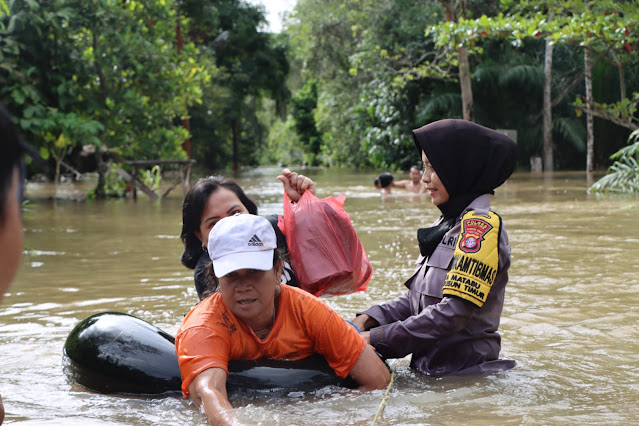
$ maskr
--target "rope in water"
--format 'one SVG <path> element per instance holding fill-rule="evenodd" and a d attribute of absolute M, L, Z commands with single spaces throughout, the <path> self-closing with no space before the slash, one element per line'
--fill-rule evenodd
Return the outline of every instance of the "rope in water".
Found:
<path fill-rule="evenodd" d="M 381 416 L 385 407 L 387 398 L 393 385 L 395 376 L 395 369 L 393 366 L 391 369 L 391 379 L 388 385 L 383 398 L 381 402 L 377 412 L 372 422 L 371 426 L 373 426 L 376 424 L 378 420 Z"/>

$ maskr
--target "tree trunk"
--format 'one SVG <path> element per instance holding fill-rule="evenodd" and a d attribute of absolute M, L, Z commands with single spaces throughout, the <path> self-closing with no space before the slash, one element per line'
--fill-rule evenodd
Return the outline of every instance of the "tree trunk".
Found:
<path fill-rule="evenodd" d="M 552 71 L 553 49 L 553 45 L 550 39 L 546 39 L 544 70 L 545 76 L 543 98 L 543 169 L 550 172 L 554 170 L 552 130 L 552 95 L 551 91 L 552 85 Z"/>
<path fill-rule="evenodd" d="M 594 136 L 592 107 L 593 103 L 592 84 L 592 75 L 591 77 L 592 66 L 590 53 L 590 49 L 586 46 L 584 55 L 585 77 L 586 107 L 587 135 L 587 144 L 586 167 L 587 173 L 591 173 L 594 169 L 593 161 L 594 153 Z"/>
<path fill-rule="evenodd" d="M 462 47 L 458 49 L 459 59 L 459 74 L 461 90 L 463 119 L 470 121 L 474 121 L 473 98 L 471 82 L 469 61 L 466 48 Z"/>
<path fill-rule="evenodd" d="M 62 159 L 54 156 L 56 165 L 55 170 L 55 176 L 54 180 L 56 189 L 60 181 L 60 171 Z"/>
<path fill-rule="evenodd" d="M 465 47 L 458 48 L 458 50 L 460 87 L 462 100 L 462 111 L 464 120 L 474 121 L 473 102 L 472 87 L 471 85 L 469 61 L 467 51 Z M 457 22 L 457 15 L 455 11 L 455 5 L 453 1 L 443 1 L 445 21 L 448 22 Z M 462 0 L 461 5 L 461 11 L 460 16 L 465 18 L 466 1 Z"/>
<path fill-rule="evenodd" d="M 618 70 L 619 79 L 620 87 L 620 100 L 624 100 L 627 96 L 627 92 L 625 82 L 625 74 L 623 64 L 623 62 L 615 52 L 611 50 L 611 54 L 614 62 Z"/>
<path fill-rule="evenodd" d="M 179 4 L 178 2 L 176 21 L 176 29 L 177 51 L 179 57 L 182 51 L 183 45 L 181 19 Z M 191 151 L 191 141 L 190 136 L 186 136 L 188 137 L 183 141 L 182 146 L 183 150 L 186 152 L 188 160 L 192 158 Z M 188 117 L 184 117 L 182 121 L 183 128 L 190 134 L 190 125 Z M 186 109 L 188 113 L 188 106 L 185 106 Z"/>
<path fill-rule="evenodd" d="M 108 164 L 104 161 L 104 157 L 102 152 L 100 152 L 100 149 L 96 149 L 96 154 L 98 178 L 94 192 L 95 199 L 106 199 L 106 189 L 105 191 L 106 183 L 106 174 L 108 170 Z"/>
<path fill-rule="evenodd" d="M 108 165 L 104 160 L 104 159 L 101 147 L 97 147 L 96 154 L 98 178 L 94 192 L 95 199 L 106 199 L 106 175 L 108 171 Z M 108 95 L 106 84 L 106 80 L 100 65 L 97 59 L 99 50 L 98 47 L 98 36 L 95 27 L 92 30 L 92 45 L 96 58 L 93 63 L 98 78 L 100 91 L 105 110 L 107 110 L 106 103 Z M 104 143 L 104 136 L 107 126 L 103 126 L 106 128 L 101 133 L 99 138 L 102 143 Z"/>
<path fill-rule="evenodd" d="M 233 170 L 234 174 L 237 174 L 238 168 L 238 157 L 239 145 L 241 137 L 241 123 L 240 118 L 232 119 L 233 144 L 232 148 L 233 166 Z"/>
<path fill-rule="evenodd" d="M 627 98 L 627 93 L 625 83 L 625 75 L 623 65 L 620 61 L 618 69 L 620 84 L 620 93 L 621 99 L 622 101 Z"/>

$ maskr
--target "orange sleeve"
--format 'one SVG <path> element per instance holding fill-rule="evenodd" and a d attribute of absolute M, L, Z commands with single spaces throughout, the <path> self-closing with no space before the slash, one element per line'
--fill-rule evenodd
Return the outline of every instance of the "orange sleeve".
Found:
<path fill-rule="evenodd" d="M 335 312 L 331 311 L 330 316 L 323 330 L 317 351 L 323 355 L 339 377 L 346 378 L 357 362 L 366 346 L 366 342 L 354 328 Z"/>
<path fill-rule="evenodd" d="M 189 397 L 189 393 L 188 388 L 192 381 L 203 371 L 210 368 L 220 368 L 226 371 L 228 376 L 228 366 L 229 342 L 221 335 L 208 328 L 202 327 L 193 327 L 180 334 L 176 339 L 176 349 L 180 371 L 182 378 L 182 391 L 185 397 Z"/>
<path fill-rule="evenodd" d="M 345 378 L 356 364 L 367 344 L 353 326 L 348 323 L 321 300 L 309 295 L 311 296 L 302 298 L 304 316 L 310 335 L 314 337 L 315 343 L 314 350 L 323 356 L 339 377 Z"/>

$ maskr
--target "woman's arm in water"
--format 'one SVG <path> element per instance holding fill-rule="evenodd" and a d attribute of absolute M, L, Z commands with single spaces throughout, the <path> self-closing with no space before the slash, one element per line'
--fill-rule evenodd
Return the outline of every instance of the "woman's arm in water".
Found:
<path fill-rule="evenodd" d="M 241 423 L 234 419 L 231 413 L 232 407 L 227 397 L 226 388 L 227 373 L 223 369 L 217 368 L 206 369 L 196 377 L 189 386 L 189 392 L 191 398 L 205 414 L 209 425 L 240 425 Z"/>
<path fill-rule="evenodd" d="M 315 194 L 315 185 L 312 179 L 294 172 L 292 172 L 288 169 L 284 169 L 281 175 L 276 178 L 283 183 L 285 191 L 293 202 L 298 202 L 304 191 L 308 190 L 313 194 Z"/>
<path fill-rule="evenodd" d="M 390 373 L 388 368 L 375 352 L 372 346 L 366 345 L 354 367 L 350 370 L 349 375 L 353 380 L 359 384 L 358 390 L 366 391 L 386 388 L 390 381 Z"/>
<path fill-rule="evenodd" d="M 361 314 L 351 321 L 361 332 L 366 331 L 372 328 L 380 325 L 378 321 L 366 314 Z"/>

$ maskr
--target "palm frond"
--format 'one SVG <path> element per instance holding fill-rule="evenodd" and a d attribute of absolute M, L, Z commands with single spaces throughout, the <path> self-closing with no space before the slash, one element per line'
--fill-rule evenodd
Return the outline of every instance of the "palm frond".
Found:
<path fill-rule="evenodd" d="M 617 152 L 611 155 L 610 159 L 617 159 L 625 157 L 633 157 L 639 160 L 639 129 L 632 132 L 628 140 L 635 140 L 635 142 L 627 146 L 622 148 Z"/>
<path fill-rule="evenodd" d="M 586 132 L 582 122 L 578 118 L 560 117 L 554 119 L 552 123 L 553 131 L 557 132 L 562 138 L 566 140 L 579 152 L 584 152 L 586 148 L 585 144 Z"/>
<path fill-rule="evenodd" d="M 501 75 L 499 81 L 501 85 L 515 85 L 521 87 L 530 87 L 541 88 L 543 87 L 545 78 L 544 74 L 543 67 L 538 65 L 517 65 L 509 69 Z"/>
<path fill-rule="evenodd" d="M 419 122 L 428 122 L 431 118 L 443 113 L 452 117 L 456 111 L 461 112 L 461 97 L 459 93 L 451 93 L 449 92 L 429 97 L 427 101 L 421 104 L 416 111 L 416 116 Z"/>
<path fill-rule="evenodd" d="M 502 64 L 487 63 L 483 63 L 478 65 L 475 69 L 472 74 L 472 79 L 480 84 L 485 84 L 491 82 L 498 82 L 501 74 L 504 68 Z"/>
<path fill-rule="evenodd" d="M 635 140 L 635 142 L 623 148 L 611 156 L 611 159 L 616 159 L 609 169 L 609 173 L 593 184 L 588 190 L 590 192 L 610 192 L 639 193 L 639 131 L 634 131 L 628 139 Z"/>

